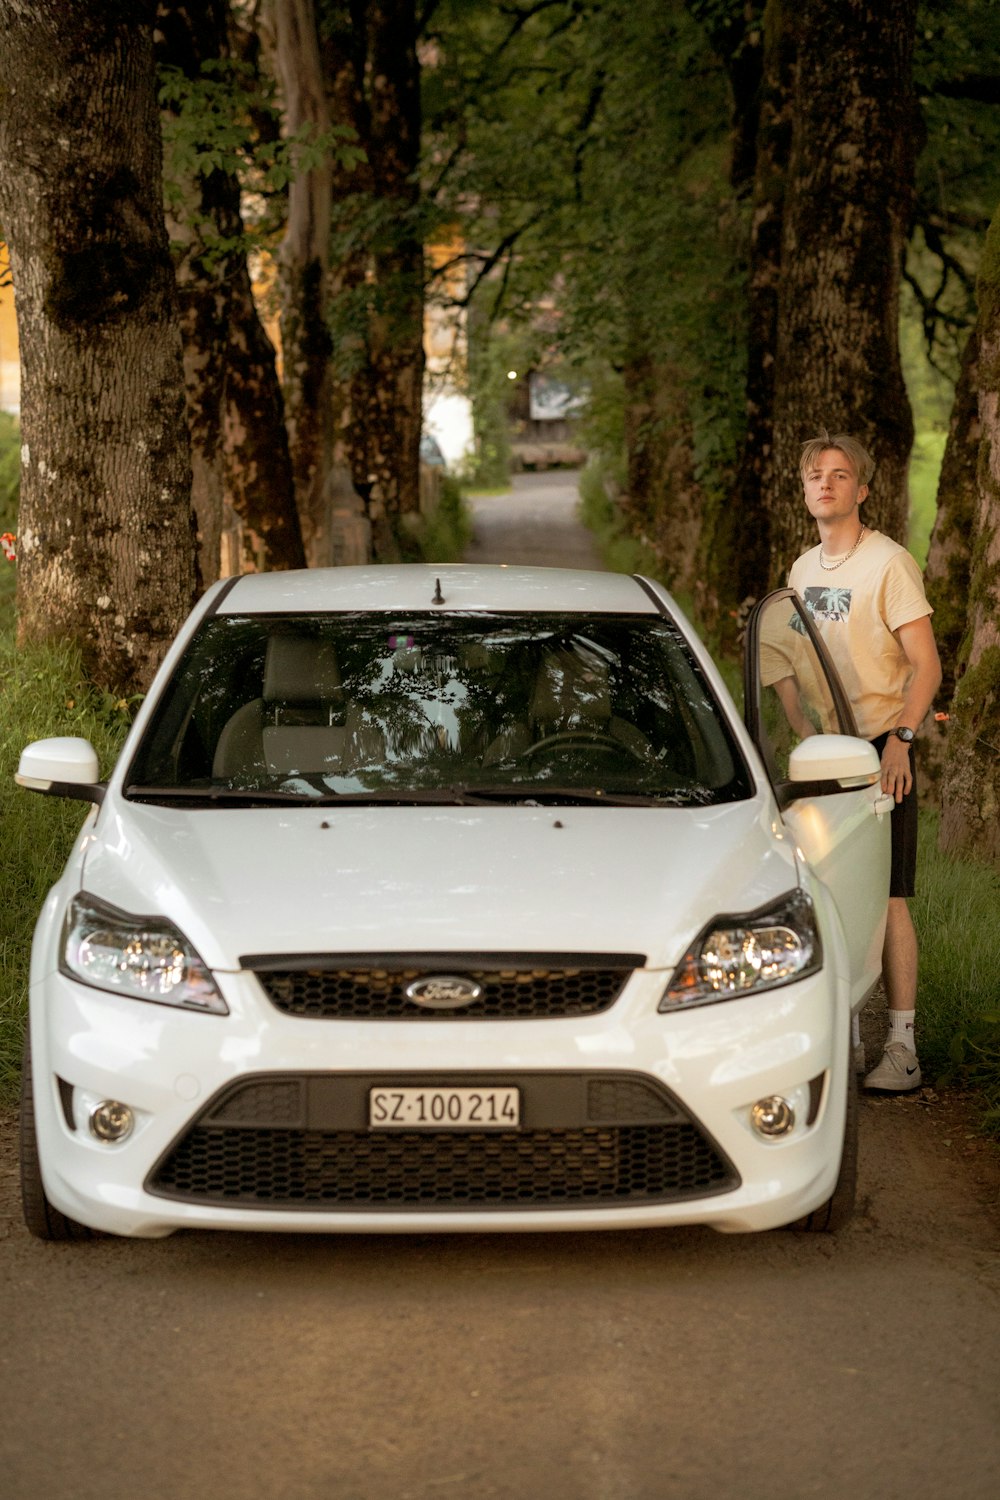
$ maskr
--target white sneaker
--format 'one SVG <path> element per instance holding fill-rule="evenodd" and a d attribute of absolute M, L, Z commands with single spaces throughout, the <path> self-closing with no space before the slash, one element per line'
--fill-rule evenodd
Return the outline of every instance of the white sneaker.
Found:
<path fill-rule="evenodd" d="M 864 1079 L 864 1088 L 892 1092 L 902 1092 L 914 1090 L 921 1086 L 921 1071 L 917 1057 L 904 1043 L 896 1041 L 887 1043 L 880 1062 Z"/>

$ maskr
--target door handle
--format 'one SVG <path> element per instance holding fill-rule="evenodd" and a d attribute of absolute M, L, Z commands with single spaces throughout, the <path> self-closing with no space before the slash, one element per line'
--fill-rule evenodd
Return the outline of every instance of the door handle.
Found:
<path fill-rule="evenodd" d="M 892 811 L 896 804 L 894 796 L 890 794 L 884 794 L 875 799 L 871 806 L 873 814 L 877 816 L 882 816 Z"/>

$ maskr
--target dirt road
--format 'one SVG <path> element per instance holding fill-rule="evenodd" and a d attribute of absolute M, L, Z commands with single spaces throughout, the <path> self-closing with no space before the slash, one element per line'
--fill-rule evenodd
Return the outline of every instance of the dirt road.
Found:
<path fill-rule="evenodd" d="M 1000 1166 L 975 1138 L 962 1101 L 924 1090 L 914 1097 L 863 1102 L 860 1212 L 836 1239 L 780 1233 L 728 1239 L 701 1229 L 602 1235 L 346 1238 L 189 1234 L 158 1242 L 101 1239 L 75 1246 L 38 1244 L 23 1230 L 17 1205 L 14 1119 L 0 1119 L 0 1491 L 7 1500 L 203 1500 L 486 1500 L 805 1500 L 994 1500 L 1000 1492 Z M 508 504 L 479 502 L 479 548 L 516 560 L 534 546 L 521 529 L 506 549 L 502 513 L 524 517 L 549 497 L 561 527 L 572 519 L 572 491 L 549 475 Z"/>

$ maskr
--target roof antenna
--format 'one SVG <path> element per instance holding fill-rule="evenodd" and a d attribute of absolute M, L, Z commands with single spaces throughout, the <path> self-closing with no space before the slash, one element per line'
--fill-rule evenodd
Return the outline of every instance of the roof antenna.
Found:
<path fill-rule="evenodd" d="M 432 605 L 443 605 L 445 600 L 441 590 L 440 578 L 436 578 L 436 583 L 435 592 L 432 601 Z"/>

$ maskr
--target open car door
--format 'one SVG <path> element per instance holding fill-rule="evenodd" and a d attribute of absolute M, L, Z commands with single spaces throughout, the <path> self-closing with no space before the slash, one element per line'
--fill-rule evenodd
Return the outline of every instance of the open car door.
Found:
<path fill-rule="evenodd" d="M 801 600 L 792 589 L 779 589 L 756 605 L 748 621 L 744 667 L 745 721 L 767 767 L 784 820 L 808 863 L 830 892 L 840 915 L 849 952 L 852 1008 L 860 1007 L 879 979 L 888 898 L 890 863 L 889 817 L 894 799 L 882 793 L 874 749 L 865 741 L 858 742 L 853 774 L 830 776 L 830 767 L 851 748 L 828 737 L 858 737 L 854 717 L 838 676 Z"/>

